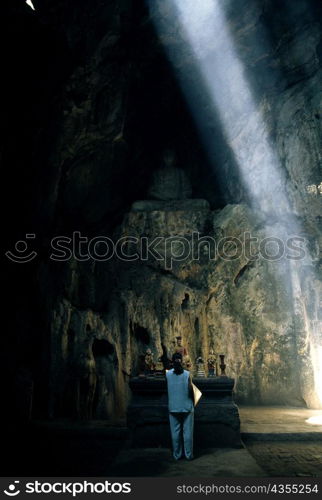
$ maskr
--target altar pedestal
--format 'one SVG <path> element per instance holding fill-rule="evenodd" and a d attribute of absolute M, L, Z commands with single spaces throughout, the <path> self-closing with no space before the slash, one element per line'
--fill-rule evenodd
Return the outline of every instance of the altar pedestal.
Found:
<path fill-rule="evenodd" d="M 240 423 L 238 409 L 233 400 L 232 395 L 234 380 L 227 377 L 215 377 L 213 378 L 194 378 L 193 381 L 201 391 L 203 395 L 195 410 L 195 423 L 194 440 L 195 446 L 200 448 L 223 447 L 241 447 L 240 432 Z M 133 447 L 171 447 L 171 441 L 169 423 L 167 390 L 165 377 L 155 378 L 143 378 L 137 377 L 130 380 L 130 386 L 132 393 L 132 399 L 127 411 L 127 423 L 131 433 Z"/>

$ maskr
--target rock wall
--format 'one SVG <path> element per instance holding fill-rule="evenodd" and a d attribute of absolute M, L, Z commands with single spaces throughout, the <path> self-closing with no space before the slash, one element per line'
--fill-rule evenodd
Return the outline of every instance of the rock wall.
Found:
<path fill-rule="evenodd" d="M 54 361 L 54 365 L 63 378 L 59 379 L 58 388 L 64 386 L 64 366 L 70 357 L 66 352 L 69 324 L 75 324 L 72 331 L 81 332 L 74 339 L 83 356 L 87 355 L 94 367 L 95 360 L 92 349 L 97 339 L 106 339 L 114 347 L 106 361 L 106 371 L 113 374 L 104 406 L 108 405 L 108 398 L 117 398 L 119 410 L 125 407 L 127 394 L 126 387 L 129 375 L 138 374 L 139 355 L 150 346 L 155 357 L 170 356 L 175 337 L 181 335 L 196 370 L 195 359 L 200 356 L 207 360 L 211 348 L 226 355 L 227 374 L 236 379 L 236 397 L 238 401 L 259 404 L 306 405 L 316 408 L 319 404 L 314 389 L 314 376 L 311 357 L 312 343 L 318 345 L 318 328 L 321 323 L 321 277 L 316 274 L 313 266 L 299 266 L 295 273 L 292 262 L 285 258 L 274 262 L 261 255 L 249 260 L 243 249 L 238 259 L 234 259 L 235 246 L 221 247 L 219 242 L 228 237 L 244 242 L 245 233 L 261 241 L 266 237 L 267 229 L 256 213 L 251 211 L 246 205 L 227 205 L 223 210 L 212 212 L 203 200 L 187 200 L 172 207 L 168 203 L 143 202 L 134 205 L 132 210 L 126 217 L 114 241 L 128 236 L 140 238 L 143 234 L 151 242 L 160 237 L 160 242 L 148 256 L 128 262 L 115 257 L 105 263 L 95 263 L 95 271 L 88 269 L 88 280 L 93 279 L 94 310 L 100 307 L 101 295 L 108 287 L 104 280 L 110 281 L 113 275 L 114 285 L 109 295 L 108 303 L 100 314 L 92 310 L 80 311 L 71 305 L 71 296 L 58 305 L 52 327 L 52 337 L 57 343 L 52 351 L 60 353 L 60 362 Z M 140 245 L 126 246 L 125 255 L 140 255 Z M 258 250 L 258 243 L 251 248 L 253 256 Z M 100 276 L 100 282 L 92 278 L 94 273 Z M 301 277 L 295 284 L 290 276 Z M 185 238 L 185 250 L 180 238 Z M 77 285 L 70 293 L 77 293 Z M 57 378 L 54 374 L 53 382 L 56 386 Z M 97 401 L 98 408 L 102 406 L 102 401 Z M 57 391 L 59 399 L 63 392 Z"/>
<path fill-rule="evenodd" d="M 68 3 L 48 0 L 34 3 L 37 10 L 32 22 L 51 33 L 50 47 L 60 47 L 62 67 L 48 74 L 59 75 L 48 95 L 34 100 L 39 107 L 52 100 L 47 116 L 34 124 L 35 142 L 24 141 L 34 168 L 26 196 L 31 206 L 24 228 L 37 227 L 41 255 L 30 270 L 21 293 L 20 315 L 27 320 L 16 324 L 17 341 L 11 350 L 37 342 L 37 352 L 32 356 L 19 355 L 35 386 L 34 414 L 88 418 L 112 418 L 124 415 L 128 397 L 128 379 L 137 369 L 138 355 L 149 346 L 159 356 L 170 353 L 175 335 L 181 334 L 192 358 L 207 357 L 210 349 L 226 354 L 227 374 L 236 378 L 236 399 L 245 403 L 319 406 L 314 384 L 312 358 L 319 359 L 322 314 L 321 297 L 321 141 L 320 96 L 321 62 L 321 9 L 317 1 L 288 2 L 245 0 L 227 2 L 226 17 L 279 159 L 292 212 L 307 241 L 310 257 L 302 262 L 272 261 L 260 258 L 216 259 L 212 247 L 210 260 L 205 246 L 198 259 L 173 259 L 172 266 L 162 257 L 180 255 L 181 243 L 168 243 L 159 260 L 152 257 L 130 261 L 114 258 L 104 261 L 74 257 L 63 263 L 49 259 L 51 237 L 61 234 L 70 237 L 75 230 L 90 238 L 102 235 L 116 241 L 122 237 L 185 237 L 191 248 L 198 247 L 191 234 L 195 232 L 218 241 L 224 237 L 243 239 L 245 232 L 262 239 L 269 234 L 287 234 L 290 229 L 280 220 L 267 220 L 251 203 L 232 153 L 232 145 L 225 140 L 217 118 L 213 118 L 203 95 L 199 96 L 200 113 L 207 117 L 204 133 L 212 138 L 212 153 L 208 157 L 167 57 L 169 45 L 179 38 L 158 39 L 153 20 L 154 11 L 149 11 L 144 2 L 119 1 Z M 185 171 L 172 181 L 185 186 L 183 200 L 165 200 L 151 185 L 164 182 L 159 170 L 163 149 L 170 147 L 177 151 L 177 166 Z M 244 163 L 258 167 L 257 145 L 240 143 Z M 188 48 L 181 64 L 196 87 L 201 81 L 189 71 L 190 57 Z M 32 277 L 34 299 L 26 307 L 27 282 Z M 21 276 L 12 271 L 12 304 Z M 10 180 L 11 191 L 15 191 L 15 174 Z M 166 11 L 162 12 L 165 23 L 171 27 Z M 31 318 L 24 313 L 26 309 L 34 311 Z M 188 178 L 193 189 L 185 188 Z M 27 27 L 30 19 L 23 17 Z"/>

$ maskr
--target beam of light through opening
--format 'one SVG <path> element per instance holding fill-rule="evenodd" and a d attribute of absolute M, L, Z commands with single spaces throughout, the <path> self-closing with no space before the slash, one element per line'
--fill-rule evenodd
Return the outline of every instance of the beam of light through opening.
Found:
<path fill-rule="evenodd" d="M 311 425 L 318 425 L 322 426 L 322 415 L 318 416 L 308 418 L 310 419 L 305 420 L 305 422 Z"/>
<path fill-rule="evenodd" d="M 207 120 L 207 116 L 200 116 L 204 111 L 195 104 L 201 92 L 209 100 L 208 104 L 214 115 L 218 112 L 225 139 L 232 151 L 240 172 L 244 186 L 248 193 L 252 205 L 266 215 L 268 222 L 272 217 L 279 222 L 278 235 L 285 242 L 291 231 L 294 235 L 301 234 L 301 229 L 291 209 L 286 190 L 286 180 L 277 151 L 270 138 L 270 131 L 265 121 L 264 112 L 256 103 L 245 74 L 244 66 L 236 51 L 224 10 L 226 0 L 149 0 L 152 11 L 158 3 L 159 15 L 155 16 L 156 26 L 168 52 L 169 57 L 177 73 L 188 102 L 201 131 L 207 149 L 213 149 L 213 139 L 205 134 L 202 122 Z M 308 320 L 306 327 L 307 347 L 311 354 L 311 360 L 314 373 L 315 392 L 322 408 L 321 371 L 321 348 L 313 334 Z M 289 276 L 283 278 L 286 291 L 291 284 L 295 311 L 299 304 L 303 305 L 299 267 L 290 261 Z M 179 41 L 183 39 L 195 58 L 188 66 L 189 70 L 202 77 L 203 88 L 196 88 L 182 62 L 186 56 L 185 51 Z M 311 257 L 308 252 L 304 263 L 312 264 Z"/>
<path fill-rule="evenodd" d="M 26 0 L 26 4 L 33 10 L 35 10 L 34 6 L 31 0 Z"/>
<path fill-rule="evenodd" d="M 218 0 L 173 0 L 177 12 L 179 22 L 194 53 L 197 60 L 211 99 L 219 113 L 226 139 L 233 152 L 251 199 L 262 211 L 271 214 L 281 214 L 290 213 L 290 208 L 286 194 L 284 190 L 285 180 L 280 167 L 278 157 L 271 144 L 266 124 L 261 110 L 257 108 L 246 78 L 244 68 L 236 52 L 222 6 L 222 2 Z"/>

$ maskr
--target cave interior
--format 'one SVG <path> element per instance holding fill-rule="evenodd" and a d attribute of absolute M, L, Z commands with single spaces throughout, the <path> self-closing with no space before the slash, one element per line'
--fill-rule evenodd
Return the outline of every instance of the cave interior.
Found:
<path fill-rule="evenodd" d="M 197 356 L 207 359 L 211 350 L 225 356 L 227 375 L 235 380 L 234 399 L 238 405 L 274 406 L 319 409 L 322 403 L 322 242 L 321 209 L 322 122 L 321 118 L 322 12 L 319 0 L 227 0 L 225 10 L 227 30 L 247 85 L 228 103 L 216 88 L 237 88 L 227 52 L 218 58 L 218 73 L 213 73 L 214 89 L 207 80 L 208 55 L 221 49 L 226 37 L 213 33 L 213 45 L 204 52 L 188 43 L 189 25 L 183 29 L 169 7 L 177 1 L 101 0 L 66 2 L 55 0 L 33 0 L 34 11 L 22 0 L 12 0 L 4 6 L 1 20 L 3 75 L 1 147 L 5 248 L 20 254 L 16 242 L 26 241 L 37 257 L 25 263 L 6 258 L 4 267 L 6 324 L 1 339 L 1 366 L 3 370 L 5 408 L 1 417 L 11 424 L 20 444 L 30 437 L 25 428 L 31 425 L 33 439 L 42 434 L 34 422 L 68 421 L 71 428 L 85 421 L 104 421 L 123 426 L 130 397 L 129 379 L 138 373 L 139 357 L 150 347 L 156 359 L 167 360 L 176 336 L 180 335 L 194 365 Z M 238 258 L 210 258 L 203 245 L 198 259 L 176 259 L 176 246 L 164 247 L 170 257 L 138 259 L 102 258 L 105 246 L 95 246 L 96 237 L 116 242 L 121 238 L 184 238 L 191 243 L 192 233 L 217 242 L 225 237 L 243 242 L 251 235 L 259 242 L 270 236 L 285 241 L 294 234 L 306 241 L 302 260 L 251 258 L 243 251 Z M 63 260 L 53 241 L 58 235 L 68 239 L 68 245 L 88 240 Z M 248 90 L 252 97 L 252 106 L 245 110 Z M 272 167 L 267 158 L 277 159 Z"/>

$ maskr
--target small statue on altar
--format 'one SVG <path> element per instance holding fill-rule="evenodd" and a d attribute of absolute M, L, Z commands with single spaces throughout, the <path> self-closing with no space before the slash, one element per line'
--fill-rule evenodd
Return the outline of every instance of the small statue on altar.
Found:
<path fill-rule="evenodd" d="M 187 349 L 182 345 L 182 338 L 181 336 L 177 336 L 176 339 L 175 352 L 177 352 L 181 354 L 183 358 L 188 355 Z"/>
<path fill-rule="evenodd" d="M 196 376 L 204 378 L 206 376 L 205 373 L 204 362 L 201 356 L 196 359 L 197 368 L 197 372 Z"/>
<path fill-rule="evenodd" d="M 163 358 L 159 357 L 155 365 L 155 375 L 158 376 L 163 376 L 164 374 L 164 368 L 163 364 L 162 359 Z"/>
<path fill-rule="evenodd" d="M 209 355 L 207 362 L 208 370 L 208 377 L 212 377 L 216 376 L 216 361 L 217 359 L 213 349 L 211 349 Z"/>
<path fill-rule="evenodd" d="M 149 347 L 146 351 L 144 358 L 145 368 L 145 372 L 148 376 L 148 374 L 152 374 L 154 372 L 155 366 L 153 358 L 153 354 L 150 348 Z"/>

